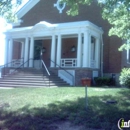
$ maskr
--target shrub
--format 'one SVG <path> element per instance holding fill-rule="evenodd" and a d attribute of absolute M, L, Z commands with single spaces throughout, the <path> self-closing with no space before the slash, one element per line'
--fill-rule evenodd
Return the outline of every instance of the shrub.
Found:
<path fill-rule="evenodd" d="M 130 68 L 124 68 L 123 70 L 122 68 L 121 74 L 119 78 L 119 80 L 121 85 L 126 86 L 130 88 Z"/>
<path fill-rule="evenodd" d="M 111 85 L 115 85 L 115 79 L 108 77 L 95 77 L 94 80 L 97 86 L 101 86 L 106 85 L 110 86 Z"/>

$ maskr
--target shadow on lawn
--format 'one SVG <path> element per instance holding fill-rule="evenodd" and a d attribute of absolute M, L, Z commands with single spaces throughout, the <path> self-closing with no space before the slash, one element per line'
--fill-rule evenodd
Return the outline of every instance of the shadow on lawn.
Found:
<path fill-rule="evenodd" d="M 40 108 L 33 108 L 32 109 L 30 105 L 27 105 L 20 109 L 16 111 L 12 112 L 8 112 L 6 108 L 0 109 L 0 130 L 52 130 L 56 130 L 57 128 L 56 126 L 52 125 L 54 122 L 65 121 L 70 121 L 75 124 L 82 125 L 86 126 L 86 128 L 94 128 L 108 130 L 118 130 L 117 125 L 117 123 L 120 118 L 124 118 L 126 121 L 130 120 L 130 115 L 129 117 L 130 111 L 130 104 L 129 100 L 130 95 L 130 91 L 126 92 L 127 91 L 121 91 L 123 92 L 119 92 L 119 96 L 104 96 L 98 97 L 100 96 L 89 97 L 88 100 L 89 106 L 87 110 L 86 111 L 85 104 L 85 99 L 83 98 L 79 98 L 75 101 L 67 100 L 63 102 L 56 102 Z M 117 101 L 117 104 L 107 104 L 102 101 L 110 100 L 108 99 L 113 99 Z"/>

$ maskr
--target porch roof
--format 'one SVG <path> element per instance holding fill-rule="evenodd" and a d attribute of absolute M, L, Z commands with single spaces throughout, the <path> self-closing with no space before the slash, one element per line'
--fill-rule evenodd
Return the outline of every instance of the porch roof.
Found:
<path fill-rule="evenodd" d="M 81 32 L 85 30 L 86 29 L 90 30 L 90 31 L 92 30 L 100 34 L 104 33 L 103 32 L 102 28 L 99 27 L 89 21 L 82 21 L 74 22 L 62 23 L 52 24 L 45 21 L 42 21 L 38 23 L 33 26 L 27 27 L 14 28 L 6 31 L 5 33 L 7 37 L 15 38 L 15 37 L 19 38 L 27 36 L 45 36 L 43 35 L 48 36 L 50 36 L 55 32 L 56 35 L 60 33 L 63 34 L 77 34 L 79 31 L 80 29 Z"/>

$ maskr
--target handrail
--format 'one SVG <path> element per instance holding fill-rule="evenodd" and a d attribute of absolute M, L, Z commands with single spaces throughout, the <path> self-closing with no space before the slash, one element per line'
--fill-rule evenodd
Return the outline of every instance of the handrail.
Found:
<path fill-rule="evenodd" d="M 45 69 L 46 69 L 47 74 L 50 76 L 50 73 L 45 64 L 43 60 L 41 58 L 42 64 L 43 64 Z"/>
<path fill-rule="evenodd" d="M 33 60 L 33 58 L 31 58 L 29 59 L 19 66 L 20 67 L 15 68 L 13 72 L 10 73 L 12 74 L 17 70 L 23 66 L 23 65 L 31 60 Z"/>
<path fill-rule="evenodd" d="M 0 68 L 3 66 L 5 66 L 14 62 L 15 61 L 12 61 L 10 62 L 0 66 Z M 16 61 L 20 60 L 18 59 L 14 60 Z M 19 58 L 22 59 L 24 58 Z"/>
<path fill-rule="evenodd" d="M 0 66 L 0 70 L 2 68 L 4 68 L 4 74 L 2 75 L 5 75 L 5 67 L 9 64 L 11 64 L 15 61 L 12 61 L 10 62 Z M 16 61 L 20 60 L 18 59 L 14 60 Z M 21 58 L 19 59 L 23 59 L 25 58 Z"/>
<path fill-rule="evenodd" d="M 49 88 L 50 86 L 50 73 L 48 69 L 47 68 L 47 67 L 44 62 L 42 58 L 41 57 L 41 61 L 49 77 Z"/>
<path fill-rule="evenodd" d="M 55 62 L 49 58 L 50 61 L 52 62 L 61 69 L 68 73 L 68 74 L 72 76 L 73 80 L 73 87 L 74 85 L 74 76 L 69 72 L 63 68 Z"/>

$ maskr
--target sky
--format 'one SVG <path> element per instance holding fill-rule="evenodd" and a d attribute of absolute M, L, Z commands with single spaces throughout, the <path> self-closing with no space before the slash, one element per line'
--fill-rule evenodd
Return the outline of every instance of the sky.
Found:
<path fill-rule="evenodd" d="M 12 28 L 12 25 L 7 23 L 1 16 L 0 18 L 0 65 L 3 65 L 4 63 L 4 55 L 5 51 L 4 53 L 5 47 L 4 49 L 5 45 L 5 35 L 2 33 L 5 32 L 7 30 Z M 29 0 L 23 0 L 23 2 L 22 7 L 27 1 Z"/>
<path fill-rule="evenodd" d="M 13 27 L 11 25 L 6 23 L 6 21 L 2 18 L 0 16 L 0 65 L 3 65 L 4 63 L 4 51 L 5 43 L 4 45 L 5 41 L 5 35 L 2 33 L 4 32 L 8 29 L 11 29 Z"/>

